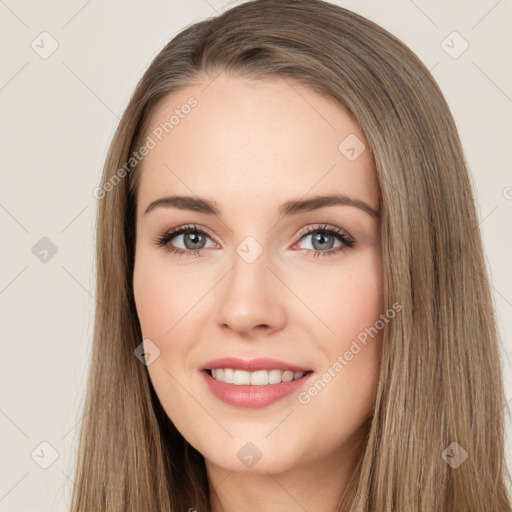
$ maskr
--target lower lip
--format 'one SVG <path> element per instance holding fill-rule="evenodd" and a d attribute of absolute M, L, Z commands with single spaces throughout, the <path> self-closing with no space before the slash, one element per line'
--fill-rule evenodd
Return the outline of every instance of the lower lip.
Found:
<path fill-rule="evenodd" d="M 309 373 L 298 379 L 287 382 L 282 382 L 278 384 L 258 385 L 238 385 L 225 383 L 215 379 L 206 371 L 201 371 L 202 376 L 210 390 L 215 396 L 226 403 L 236 407 L 251 408 L 262 408 L 274 403 L 283 398 L 299 390 L 311 376 L 313 372 Z"/>

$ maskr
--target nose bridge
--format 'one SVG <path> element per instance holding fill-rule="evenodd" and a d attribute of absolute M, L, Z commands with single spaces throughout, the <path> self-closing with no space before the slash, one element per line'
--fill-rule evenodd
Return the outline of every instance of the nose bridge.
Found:
<path fill-rule="evenodd" d="M 253 237 L 247 237 L 237 247 L 234 255 L 232 268 L 221 289 L 217 311 L 217 321 L 219 325 L 229 327 L 237 331 L 248 331 L 255 327 L 264 326 L 268 329 L 278 329 L 282 324 L 285 317 L 284 309 L 279 300 L 281 283 L 266 266 L 270 264 L 268 254 L 261 245 Z"/>

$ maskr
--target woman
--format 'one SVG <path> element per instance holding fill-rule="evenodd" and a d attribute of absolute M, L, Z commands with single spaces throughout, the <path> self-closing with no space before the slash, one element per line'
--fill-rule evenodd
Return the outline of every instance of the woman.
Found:
<path fill-rule="evenodd" d="M 91 371 L 71 510 L 266 511 L 509 511 L 510 504 L 505 483 L 503 424 L 504 397 L 497 336 L 474 202 L 460 141 L 448 107 L 427 69 L 409 49 L 379 26 L 347 10 L 318 0 L 255 0 L 183 30 L 157 55 L 138 85 L 115 134 L 96 196 L 100 200 L 97 237 L 98 301 Z"/>

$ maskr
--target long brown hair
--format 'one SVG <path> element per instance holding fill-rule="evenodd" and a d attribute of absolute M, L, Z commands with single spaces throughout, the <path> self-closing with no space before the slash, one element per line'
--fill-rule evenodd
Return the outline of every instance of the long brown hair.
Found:
<path fill-rule="evenodd" d="M 386 325 L 376 401 L 360 463 L 339 510 L 354 512 L 511 511 L 506 482 L 509 478 L 504 457 L 504 398 L 499 345 L 477 217 L 466 163 L 451 112 L 430 72 L 406 46 L 381 27 L 352 12 L 320 0 L 253 0 L 232 8 L 221 15 L 186 27 L 157 55 L 138 84 L 117 129 L 106 160 L 102 182 L 95 194 L 99 201 L 97 228 L 97 302 L 92 359 L 80 436 L 71 511 L 210 511 L 208 483 L 203 458 L 178 432 L 161 407 L 145 367 L 133 353 L 142 340 L 132 289 L 138 166 L 134 156 L 147 135 L 149 118 L 168 95 L 206 76 L 211 80 L 221 71 L 250 78 L 280 77 L 303 84 L 346 107 L 364 131 L 375 163 L 381 194 L 381 230 L 385 310 L 398 301 L 403 307 L 401 314 Z M 446 462 L 455 455 L 468 457 L 457 467 Z"/>

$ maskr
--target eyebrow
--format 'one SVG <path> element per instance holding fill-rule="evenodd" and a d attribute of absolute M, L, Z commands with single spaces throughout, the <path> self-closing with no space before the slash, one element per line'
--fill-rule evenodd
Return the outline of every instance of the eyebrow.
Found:
<path fill-rule="evenodd" d="M 341 194 L 332 194 L 317 196 L 306 199 L 296 199 L 288 201 L 282 204 L 279 209 L 279 216 L 282 217 L 299 214 L 331 206 L 352 206 L 360 209 L 376 219 L 380 218 L 380 213 L 363 201 Z M 209 215 L 220 217 L 222 212 L 218 207 L 215 202 L 202 198 L 189 196 L 168 196 L 156 200 L 150 203 L 144 213 L 144 215 L 159 207 L 180 209 L 193 211 Z"/>

